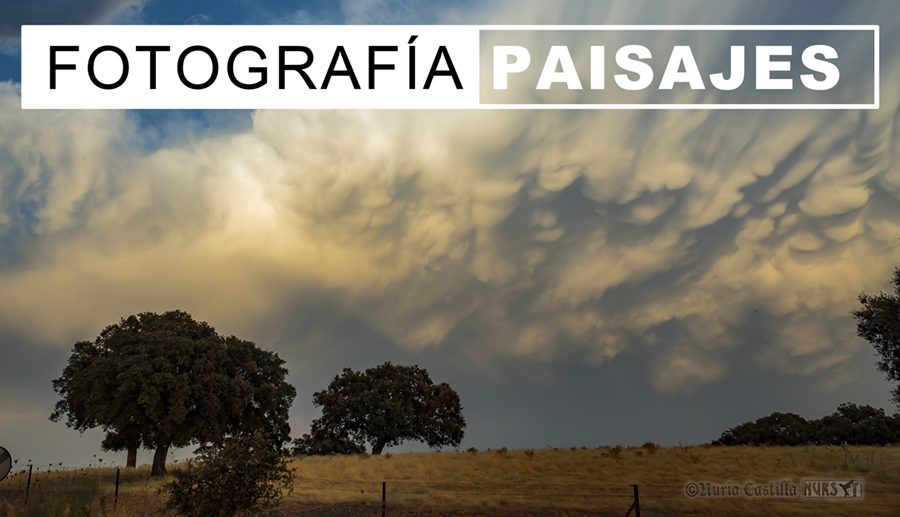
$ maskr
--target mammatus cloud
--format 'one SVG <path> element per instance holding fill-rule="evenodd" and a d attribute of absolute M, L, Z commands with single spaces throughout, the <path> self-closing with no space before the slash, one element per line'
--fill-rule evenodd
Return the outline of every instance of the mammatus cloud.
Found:
<path fill-rule="evenodd" d="M 23 112 L 14 86 L 3 85 L 0 136 L 5 163 L 0 225 L 9 250 L 0 279 L 2 325 L 66 346 L 135 311 L 187 307 L 211 321 L 229 321 L 237 329 L 315 287 L 404 348 L 454 347 L 488 370 L 493 360 L 514 357 L 543 361 L 575 356 L 593 365 L 613 360 L 626 349 L 651 352 L 650 381 L 664 392 L 715 381 L 729 375 L 731 350 L 748 346 L 763 366 L 804 376 L 828 368 L 841 378 L 843 361 L 860 350 L 847 315 L 859 290 L 878 291 L 899 259 L 898 188 L 892 108 L 873 113 L 750 114 L 723 112 L 665 112 L 649 118 L 628 113 L 426 112 L 256 112 L 249 131 L 141 153 L 139 128 L 122 112 Z M 769 316 L 767 340 L 750 344 L 741 338 L 750 316 L 757 311 Z"/>
<path fill-rule="evenodd" d="M 728 111 L 590 112 L 523 112 L 258 111 L 248 131 L 200 138 L 145 152 L 141 127 L 126 112 L 22 112 L 16 85 L 0 85 L 0 240 L 5 245 L 0 272 L 0 325 L 67 347 L 128 313 L 181 307 L 236 334 L 265 315 L 305 297 L 321 295 L 408 351 L 443 346 L 487 371 L 502 360 L 554 361 L 573 358 L 597 366 L 629 353 L 646 356 L 649 385 L 670 393 L 725 379 L 748 356 L 761 368 L 802 376 L 829 371 L 829 390 L 854 379 L 844 364 L 863 349 L 848 315 L 860 290 L 879 291 L 900 259 L 900 171 L 896 162 L 897 64 L 882 63 L 882 107 L 879 111 L 737 112 Z M 666 12 L 623 3 L 560 8 L 533 3 L 499 10 L 507 22 L 584 20 L 629 23 L 661 16 L 676 24 L 692 11 Z M 709 12 L 697 3 L 698 20 L 720 23 L 746 14 L 746 3 Z"/>

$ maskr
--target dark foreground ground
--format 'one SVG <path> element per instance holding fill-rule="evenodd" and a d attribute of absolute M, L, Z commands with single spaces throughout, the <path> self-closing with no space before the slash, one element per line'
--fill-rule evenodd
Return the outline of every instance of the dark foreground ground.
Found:
<path fill-rule="evenodd" d="M 385 517 L 456 516 L 512 517 L 517 516 L 527 517 L 550 516 L 613 516 L 622 517 L 625 512 L 617 513 L 576 512 L 542 509 L 531 511 L 519 509 L 469 509 L 461 508 L 457 509 L 418 507 L 420 508 L 402 507 L 387 507 L 384 513 Z M 318 504 L 288 503 L 282 506 L 280 515 L 284 517 L 292 516 L 315 517 L 380 517 L 382 513 L 381 507 L 368 507 L 355 504 L 342 504 L 326 505 Z"/>

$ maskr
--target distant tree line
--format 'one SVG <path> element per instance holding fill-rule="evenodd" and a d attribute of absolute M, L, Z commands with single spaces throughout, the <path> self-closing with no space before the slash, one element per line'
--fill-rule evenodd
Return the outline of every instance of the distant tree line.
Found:
<path fill-rule="evenodd" d="M 713 445 L 751 445 L 792 446 L 809 444 L 822 445 L 884 445 L 900 443 L 900 413 L 889 416 L 881 409 L 849 403 L 845 403 L 840 405 L 835 413 L 816 420 L 808 420 L 796 414 L 776 412 L 752 422 L 747 422 L 723 432 L 720 438 L 712 442 Z"/>

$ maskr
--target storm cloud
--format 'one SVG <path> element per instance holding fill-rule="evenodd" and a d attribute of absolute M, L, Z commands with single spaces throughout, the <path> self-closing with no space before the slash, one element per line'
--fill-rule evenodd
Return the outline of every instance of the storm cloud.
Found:
<path fill-rule="evenodd" d="M 20 30 L 22 24 L 41 25 L 68 24 L 84 24 L 108 22 L 114 17 L 126 11 L 139 9 L 148 0 L 90 0 L 86 1 L 64 0 L 6 0 L 0 7 L 0 38 L 16 40 L 20 39 Z"/>

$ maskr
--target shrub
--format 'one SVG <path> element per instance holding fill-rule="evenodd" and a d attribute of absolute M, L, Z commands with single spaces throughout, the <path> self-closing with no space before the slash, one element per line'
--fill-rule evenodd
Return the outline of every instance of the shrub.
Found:
<path fill-rule="evenodd" d="M 620 445 L 617 445 L 614 447 L 609 448 L 609 453 L 611 458 L 617 459 L 620 457 L 619 456 L 623 449 Z"/>
<path fill-rule="evenodd" d="M 659 444 L 649 441 L 642 444 L 641 448 L 645 450 L 650 454 L 654 454 L 658 450 L 661 448 Z"/>
<path fill-rule="evenodd" d="M 174 480 L 159 489 L 159 493 L 169 493 L 170 497 L 165 506 L 179 515 L 229 517 L 240 515 L 258 515 L 274 509 L 280 502 L 283 489 L 291 489 L 294 476 L 280 450 L 274 446 L 271 440 L 258 433 L 251 437 L 229 438 L 219 445 L 202 447 L 198 450 L 199 460 L 188 462 L 185 468 L 173 471 Z"/>

